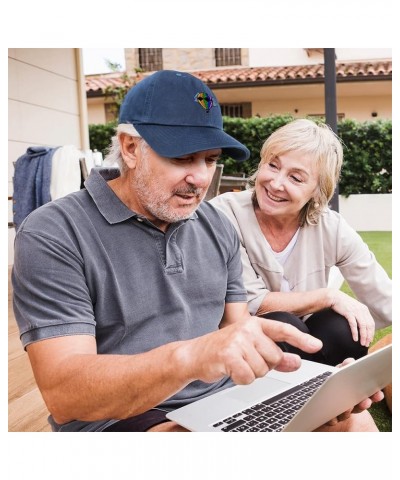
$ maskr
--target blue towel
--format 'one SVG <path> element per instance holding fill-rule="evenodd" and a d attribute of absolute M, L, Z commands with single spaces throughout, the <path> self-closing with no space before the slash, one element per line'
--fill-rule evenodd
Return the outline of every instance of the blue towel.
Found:
<path fill-rule="evenodd" d="M 51 169 L 52 156 L 59 146 L 54 148 L 39 146 L 34 146 L 28 148 L 25 154 L 18 158 L 16 162 L 13 181 L 13 221 L 17 230 L 24 219 L 34 210 L 42 205 L 51 201 L 50 191 Z"/>

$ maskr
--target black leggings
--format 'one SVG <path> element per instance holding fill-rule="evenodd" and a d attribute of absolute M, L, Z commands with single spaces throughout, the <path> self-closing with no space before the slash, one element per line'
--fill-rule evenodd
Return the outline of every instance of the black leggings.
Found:
<path fill-rule="evenodd" d="M 305 322 L 293 314 L 286 312 L 271 312 L 267 314 L 261 315 L 263 318 L 276 320 L 293 325 L 303 332 L 310 334 L 323 342 L 323 346 L 321 350 L 314 354 L 309 354 L 298 349 L 285 342 L 278 343 L 281 349 L 286 352 L 296 353 L 304 359 L 335 366 L 340 363 L 346 358 L 350 357 L 356 359 L 366 355 L 368 352 L 368 348 L 360 344 L 359 341 L 355 342 L 352 338 L 350 327 L 346 318 L 331 309 L 325 309 L 311 315 Z"/>

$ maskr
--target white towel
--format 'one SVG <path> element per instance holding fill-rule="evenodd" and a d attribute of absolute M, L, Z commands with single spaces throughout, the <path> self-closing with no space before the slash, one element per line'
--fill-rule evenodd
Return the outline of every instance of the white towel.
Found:
<path fill-rule="evenodd" d="M 81 180 L 81 176 L 79 158 L 83 156 L 82 152 L 72 145 L 66 145 L 57 149 L 52 158 L 52 167 L 50 185 L 50 191 L 51 199 L 54 200 L 62 197 L 70 193 L 80 190 Z"/>

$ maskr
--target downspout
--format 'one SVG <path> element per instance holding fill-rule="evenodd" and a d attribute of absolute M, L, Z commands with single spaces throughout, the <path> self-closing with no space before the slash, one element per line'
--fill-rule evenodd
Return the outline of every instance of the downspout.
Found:
<path fill-rule="evenodd" d="M 86 96 L 85 78 L 83 66 L 83 57 L 81 48 L 75 48 L 76 69 L 77 73 L 78 100 L 79 114 L 80 133 L 81 143 L 80 150 L 85 151 L 90 148 L 88 121 L 87 101 Z"/>

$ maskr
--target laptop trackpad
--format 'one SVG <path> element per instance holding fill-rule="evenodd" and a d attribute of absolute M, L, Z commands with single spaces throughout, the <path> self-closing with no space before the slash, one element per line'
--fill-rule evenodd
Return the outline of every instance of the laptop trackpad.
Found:
<path fill-rule="evenodd" d="M 290 385 L 290 383 L 266 377 L 259 379 L 255 380 L 252 384 L 243 386 L 239 386 L 233 389 L 227 393 L 228 397 L 233 399 L 242 401 L 247 404 L 252 401 L 255 403 L 264 399 L 268 398 L 274 394 L 274 392 L 278 392 L 283 390 Z"/>

